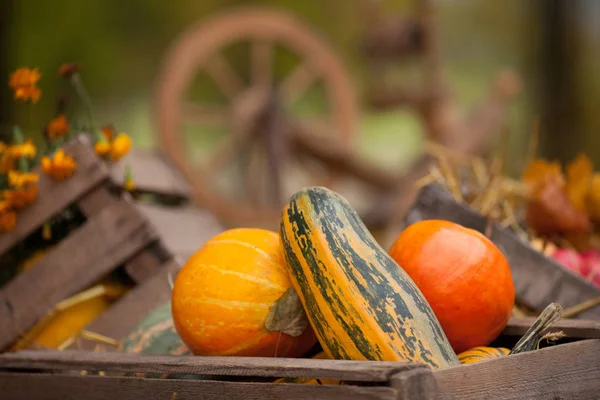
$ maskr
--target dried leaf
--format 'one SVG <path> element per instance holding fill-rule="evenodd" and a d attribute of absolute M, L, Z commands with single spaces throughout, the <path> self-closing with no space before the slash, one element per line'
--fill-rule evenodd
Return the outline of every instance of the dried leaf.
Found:
<path fill-rule="evenodd" d="M 564 183 L 564 179 L 561 166 L 558 162 L 550 162 L 543 159 L 535 159 L 527 166 L 523 173 L 521 178 L 524 182 L 532 184 L 535 187 L 544 183 L 548 179 L 557 179 L 562 184 Z"/>
<path fill-rule="evenodd" d="M 590 188 L 586 200 L 586 205 L 589 213 L 594 220 L 600 221 L 600 173 L 594 173 L 591 179 Z"/>
<path fill-rule="evenodd" d="M 587 214 L 574 208 L 566 194 L 564 187 L 558 179 L 554 176 L 548 175 L 544 183 L 540 183 L 533 198 L 528 203 L 526 209 L 526 223 L 539 234 L 544 235 L 560 234 L 565 233 L 588 232 L 591 226 Z"/>
<path fill-rule="evenodd" d="M 570 201 L 577 210 L 584 211 L 586 208 L 586 197 L 589 191 L 593 172 L 592 164 L 589 158 L 584 154 L 579 154 L 567 167 L 567 178 L 565 190 Z"/>
<path fill-rule="evenodd" d="M 265 323 L 266 330 L 270 332 L 282 332 L 293 337 L 299 336 L 307 329 L 309 322 L 299 297 L 293 288 L 289 288 L 274 304 L 266 318 Z"/>

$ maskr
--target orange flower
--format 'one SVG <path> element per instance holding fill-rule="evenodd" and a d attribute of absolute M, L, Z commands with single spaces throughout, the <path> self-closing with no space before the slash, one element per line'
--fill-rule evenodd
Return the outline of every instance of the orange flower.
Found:
<path fill-rule="evenodd" d="M 38 191 L 37 185 L 32 184 L 25 187 L 18 188 L 8 191 L 4 191 L 3 195 L 5 200 L 9 202 L 13 207 L 17 209 L 22 208 L 30 204 L 34 203 L 37 197 Z"/>
<path fill-rule="evenodd" d="M 41 76 L 37 69 L 20 68 L 11 74 L 9 82 L 9 87 L 15 91 L 14 96 L 16 100 L 21 100 L 25 101 L 30 100 L 34 103 L 38 101 L 41 95 L 41 91 L 36 85 Z"/>
<path fill-rule="evenodd" d="M 20 188 L 37 183 L 40 177 L 35 173 L 23 173 L 16 171 L 10 171 L 8 178 L 10 187 Z"/>
<path fill-rule="evenodd" d="M 111 143 L 111 157 L 116 161 L 123 157 L 130 150 L 131 146 L 131 140 L 129 136 L 121 132 Z"/>
<path fill-rule="evenodd" d="M 76 168 L 75 160 L 72 157 L 65 154 L 63 149 L 59 149 L 52 158 L 45 156 L 41 158 L 41 168 L 44 173 L 53 179 L 59 181 L 71 176 Z"/>
<path fill-rule="evenodd" d="M 69 132 L 70 126 L 67 121 L 65 115 L 60 115 L 49 122 L 47 126 L 47 131 L 49 139 L 56 139 L 61 138 Z"/>
<path fill-rule="evenodd" d="M 104 140 L 99 140 L 101 141 L 96 142 L 94 146 L 95 151 L 99 156 L 104 158 L 104 157 L 108 156 L 111 150 L 111 144 Z"/>
<path fill-rule="evenodd" d="M 12 208 L 9 201 L 0 201 L 0 232 L 9 232 L 13 230 L 16 225 L 16 214 Z"/>
<path fill-rule="evenodd" d="M 10 153 L 9 152 L 5 152 L 0 160 L 0 172 L 1 174 L 5 174 L 12 170 L 14 166 L 14 159 Z"/>
<path fill-rule="evenodd" d="M 124 185 L 124 189 L 131 192 L 135 190 L 135 186 L 131 170 L 131 167 L 128 165 L 126 169 Z"/>
<path fill-rule="evenodd" d="M 9 151 L 14 158 L 25 157 L 30 159 L 35 157 L 36 153 L 36 149 L 31 140 L 28 140 L 24 143 L 10 146 Z"/>
<path fill-rule="evenodd" d="M 101 130 L 103 135 L 106 139 L 108 142 L 112 141 L 115 135 L 115 131 L 113 127 L 111 126 L 105 126 L 101 128 Z"/>
<path fill-rule="evenodd" d="M 79 68 L 80 68 L 79 65 L 72 63 L 65 63 L 60 66 L 59 71 L 59 75 L 65 78 L 71 78 L 74 74 L 78 72 Z"/>

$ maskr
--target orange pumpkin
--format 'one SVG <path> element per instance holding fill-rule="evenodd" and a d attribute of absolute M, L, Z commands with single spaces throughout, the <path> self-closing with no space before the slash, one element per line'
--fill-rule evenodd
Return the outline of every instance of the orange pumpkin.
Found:
<path fill-rule="evenodd" d="M 172 294 L 172 311 L 175 327 L 185 344 L 197 355 L 229 355 L 233 356 L 300 357 L 316 344 L 316 338 L 310 326 L 299 336 L 294 337 L 278 331 L 269 332 L 265 327 L 265 320 L 271 308 L 291 285 L 277 233 L 261 229 L 240 228 L 226 231 L 210 239 L 190 258 L 177 275 Z"/>
<path fill-rule="evenodd" d="M 479 232 L 448 221 L 436 220 L 424 220 L 411 225 L 401 233 L 392 246 L 388 254 L 410 275 L 432 307 L 455 352 L 459 353 L 477 346 L 485 346 L 494 340 L 504 329 L 512 312 L 515 296 L 515 290 L 508 261 L 501 252 L 492 242 Z"/>

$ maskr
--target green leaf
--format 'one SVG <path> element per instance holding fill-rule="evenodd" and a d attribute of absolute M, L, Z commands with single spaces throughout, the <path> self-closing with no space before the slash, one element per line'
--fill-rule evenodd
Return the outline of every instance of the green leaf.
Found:
<path fill-rule="evenodd" d="M 307 329 L 309 322 L 299 297 L 293 288 L 289 288 L 274 304 L 266 318 L 265 323 L 265 327 L 267 331 L 272 332 L 280 331 L 293 337 L 299 336 Z"/>

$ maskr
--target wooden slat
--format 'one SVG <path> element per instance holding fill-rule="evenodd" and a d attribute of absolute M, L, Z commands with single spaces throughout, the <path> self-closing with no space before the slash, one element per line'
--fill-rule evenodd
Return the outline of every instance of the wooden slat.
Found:
<path fill-rule="evenodd" d="M 556 302 L 566 308 L 600 296 L 600 290 L 589 282 L 573 273 L 520 240 L 513 232 L 493 224 L 491 239 L 506 256 L 510 264 L 517 297 L 526 305 L 538 311 L 542 311 L 549 303 Z M 411 223 L 426 219 L 445 219 L 484 232 L 487 224 L 487 219 L 470 208 L 465 204 L 456 202 L 452 196 L 438 185 L 432 184 L 422 189 L 415 204 L 407 215 L 406 222 Z M 600 306 L 581 312 L 576 318 L 587 319 L 600 319 Z"/>
<path fill-rule="evenodd" d="M 580 320 L 567 319 L 556 321 L 548 331 L 549 332 L 563 331 L 569 338 L 584 339 L 600 339 L 600 322 L 589 320 Z M 531 327 L 535 320 L 535 318 L 531 317 L 520 318 L 512 317 L 509 321 L 505 329 L 502 334 L 505 336 L 514 336 L 521 337 Z"/>
<path fill-rule="evenodd" d="M 173 257 L 166 249 L 159 239 L 127 261 L 125 269 L 130 277 L 137 283 L 141 282 L 151 276 L 168 260 Z M 109 205 L 122 201 L 127 201 L 134 207 L 132 198 L 126 193 L 122 194 L 120 198 L 110 194 L 107 185 L 100 185 L 87 195 L 78 200 L 77 204 L 79 208 L 88 218 L 97 214 Z"/>
<path fill-rule="evenodd" d="M 573 343 L 560 345 L 539 350 L 433 372 L 440 392 L 438 400 L 447 400 L 456 399 L 464 400 L 559 399 L 570 399 L 591 400 L 598 399 L 600 391 L 600 340 L 586 340 Z"/>
<path fill-rule="evenodd" d="M 130 164 L 136 190 L 140 192 L 152 193 L 161 195 L 172 196 L 188 199 L 190 197 L 191 189 L 190 185 L 184 177 L 166 157 L 155 151 L 133 150 L 130 153 L 112 167 L 110 171 L 111 180 L 116 184 L 122 187 L 124 185 L 126 168 Z"/>
<path fill-rule="evenodd" d="M 26 350 L 13 353 L 0 354 L 0 368 L 64 370 L 89 370 L 138 372 L 251 377 L 274 377 L 338 379 L 349 381 L 388 382 L 393 375 L 403 372 L 427 367 L 419 364 L 392 362 L 304 359 L 282 358 L 228 357 L 175 356 L 163 355 L 143 355 L 111 352 L 51 351 Z"/>
<path fill-rule="evenodd" d="M 0 254 L 4 253 L 39 227 L 47 220 L 58 213 L 101 182 L 109 177 L 108 169 L 95 155 L 88 138 L 82 135 L 76 138 L 64 146 L 65 153 L 71 155 L 77 161 L 77 168 L 70 178 L 60 182 L 55 182 L 44 174 L 40 174 L 38 185 L 38 197 L 35 203 L 18 212 L 18 221 L 14 230 L 9 233 L 0 235 Z"/>
<path fill-rule="evenodd" d="M 154 275 L 131 290 L 111 307 L 84 329 L 118 340 L 122 339 L 151 311 L 160 305 L 170 300 L 171 294 L 171 289 L 169 283 L 168 276 L 169 272 L 174 280 L 180 266 L 173 261 L 163 266 Z M 70 349 L 77 349 L 79 344 L 83 350 L 91 350 L 95 348 L 97 343 L 92 341 L 83 340 L 72 345 Z M 104 346 L 106 350 L 116 350 L 114 347 Z"/>
<path fill-rule="evenodd" d="M 101 212 L 92 218 L 57 245 L 53 251 L 37 263 L 35 267 L 17 276 L 0 291 L 0 349 L 4 348 L 15 340 L 21 334 L 32 326 L 58 302 L 86 288 L 145 246 L 157 238 L 142 216 L 128 203 L 122 201 L 108 206 Z"/>
<path fill-rule="evenodd" d="M 137 204 L 137 207 L 155 228 L 160 235 L 163 242 L 167 250 L 173 254 L 181 257 L 186 260 L 201 247 L 204 243 L 215 235 L 222 232 L 223 228 L 213 215 L 205 211 L 192 207 L 167 207 L 143 204 Z"/>
<path fill-rule="evenodd" d="M 187 399 L 220 400 L 238 399 L 285 400 L 323 399 L 330 400 L 339 399 L 390 400 L 397 399 L 395 390 L 389 387 L 366 387 L 343 385 L 316 385 L 226 382 L 168 379 L 150 379 L 126 377 L 79 376 L 0 373 L 0 392 L 4 398 L 14 400 L 44 400 L 75 399 L 98 400 L 133 400 L 143 399 L 152 400 Z"/>

